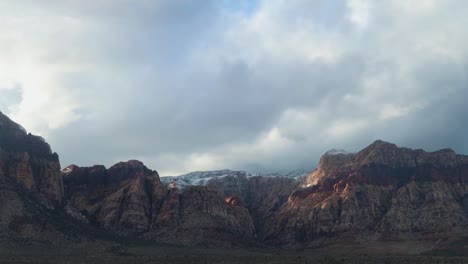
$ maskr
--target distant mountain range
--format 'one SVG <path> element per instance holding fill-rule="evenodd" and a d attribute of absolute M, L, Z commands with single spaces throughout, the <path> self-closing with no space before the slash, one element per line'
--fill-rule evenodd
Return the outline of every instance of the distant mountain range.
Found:
<path fill-rule="evenodd" d="M 98 165 L 90 167 L 69 166 L 61 171 L 58 156 L 42 138 L 27 133 L 23 128 L 0 113 L 0 244 L 45 243 L 76 243 L 96 240 L 119 241 L 126 239 L 185 245 L 229 246 L 244 245 L 303 248 L 342 243 L 369 243 L 387 241 L 419 241 L 422 251 L 446 247 L 450 242 L 468 236 L 468 156 L 460 155 L 449 149 L 432 152 L 402 148 L 390 143 L 378 140 L 356 153 L 334 150 L 325 153 L 314 172 L 298 171 L 262 175 L 230 170 L 196 172 L 174 177 L 159 177 L 158 173 L 136 160 L 121 162 L 109 168 Z"/>
<path fill-rule="evenodd" d="M 248 178 L 261 176 L 264 177 L 283 177 L 295 179 L 298 181 L 302 181 L 310 172 L 305 170 L 297 170 L 286 172 L 282 172 L 259 174 L 261 173 L 254 174 L 248 173 L 244 171 L 234 171 L 225 169 L 227 170 L 203 171 L 198 171 L 178 176 L 171 176 L 161 177 L 161 180 L 165 186 L 173 187 L 181 189 L 191 186 L 206 186 L 211 180 L 216 179 L 220 179 L 228 176 L 233 177 L 244 177 Z"/>

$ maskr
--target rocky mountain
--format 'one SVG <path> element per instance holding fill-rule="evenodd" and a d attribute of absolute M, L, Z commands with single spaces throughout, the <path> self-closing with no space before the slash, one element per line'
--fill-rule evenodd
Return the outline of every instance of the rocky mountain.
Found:
<path fill-rule="evenodd" d="M 466 236 L 468 232 L 468 156 L 458 155 L 452 150 L 448 149 L 432 152 L 400 148 L 393 144 L 381 141 L 376 141 L 356 154 L 340 153 L 325 154 L 321 159 L 318 168 L 304 180 L 303 188 L 294 191 L 276 215 L 274 223 L 268 227 L 267 241 L 280 245 L 313 244 L 328 239 L 343 241 L 408 239 L 415 240 L 429 240 L 433 241 Z"/>
<path fill-rule="evenodd" d="M 52 152 L 50 146 L 40 137 L 28 133 L 19 125 L 15 123 L 0 112 L 0 181 L 4 182 L 8 180 L 15 182 L 26 190 L 44 205 L 50 208 L 54 208 L 58 206 L 62 203 L 63 194 L 63 185 L 60 173 L 60 165 L 58 155 Z"/>
<path fill-rule="evenodd" d="M 74 217 L 86 223 L 90 223 L 121 235 L 137 234 L 148 230 L 159 211 L 162 203 L 166 195 L 166 191 L 159 179 L 158 172 L 147 169 L 140 161 L 133 160 L 126 162 L 121 162 L 107 169 L 103 166 L 96 166 L 83 168 L 73 165 L 69 166 L 63 170 L 63 177 L 66 190 L 66 209 Z"/>
<path fill-rule="evenodd" d="M 221 178 L 215 178 L 209 181 L 206 185 L 210 189 L 215 190 L 219 193 L 228 198 L 232 197 L 236 197 L 239 203 L 246 207 L 249 211 L 254 222 L 259 240 L 263 240 L 265 227 L 274 219 L 275 214 L 288 199 L 289 195 L 300 186 L 301 182 L 297 178 L 285 177 L 259 176 L 247 177 L 240 175 L 228 176 Z"/>
<path fill-rule="evenodd" d="M 51 243 L 59 243 L 65 241 L 75 241 L 89 238 L 89 231 L 81 232 L 87 228 L 77 225 L 62 209 L 64 198 L 64 191 L 58 155 L 52 152 L 50 146 L 40 137 L 27 133 L 22 127 L 11 120 L 0 112 L 0 245 L 6 245 L 17 243 L 25 243 L 29 244 L 46 242 Z"/>
<path fill-rule="evenodd" d="M 243 171 L 221 170 L 216 170 L 214 171 L 199 171 L 193 172 L 178 176 L 171 176 L 161 177 L 161 180 L 165 186 L 172 189 L 173 188 L 183 189 L 192 186 L 206 186 L 209 181 L 213 179 L 222 178 L 229 176 L 236 177 L 251 177 L 252 175 L 248 173 Z"/>
<path fill-rule="evenodd" d="M 168 195 L 162 206 L 161 212 L 157 216 L 151 230 L 144 237 L 151 240 L 188 245 L 222 245 L 220 246 L 245 244 L 254 243 L 256 231 L 251 217 L 247 209 L 240 204 L 232 201 L 232 199 L 226 199 L 217 192 L 206 187 L 202 186 L 193 186 L 182 190 L 173 189 L 169 191 Z"/>
<path fill-rule="evenodd" d="M 134 160 L 118 163 L 108 169 L 103 166 L 83 167 L 72 165 L 61 171 L 58 156 L 42 138 L 26 133 L 23 128 L 0 113 L 0 244 L 12 241 L 58 243 L 93 238 L 101 231 L 109 238 L 136 239 L 174 244 L 219 246 L 265 244 L 281 247 L 306 247 L 334 243 L 372 241 L 427 241 L 437 246 L 456 238 L 468 237 L 468 156 L 460 155 L 449 149 L 432 152 L 402 148 L 384 141 L 376 141 L 356 154 L 334 149 L 324 154 L 314 171 L 306 176 L 302 172 L 256 175 L 235 171 L 196 172 L 178 177 L 161 179 L 156 171 L 149 169 L 141 162 Z"/>
<path fill-rule="evenodd" d="M 217 170 L 213 171 L 198 171 L 178 176 L 169 176 L 161 177 L 161 181 L 162 181 L 164 185 L 170 188 L 174 188 L 183 189 L 190 186 L 207 186 L 210 181 L 218 181 L 226 177 L 235 178 L 239 178 L 240 182 L 244 178 L 248 178 L 260 176 L 267 177 L 279 177 L 290 178 L 294 179 L 298 181 L 302 181 L 309 173 L 309 171 L 303 170 L 298 170 L 281 172 L 269 173 L 258 173 L 254 174 L 243 171 L 221 170 Z"/>
<path fill-rule="evenodd" d="M 258 239 L 262 241 L 264 234 L 264 227 L 273 220 L 274 215 L 279 208 L 287 201 L 290 194 L 301 185 L 302 180 L 309 174 L 303 170 L 264 174 L 252 174 L 242 171 L 221 170 L 215 171 L 196 172 L 174 177 L 162 177 L 162 180 L 168 188 L 184 189 L 193 186 L 205 186 L 212 190 L 214 190 L 233 203 L 241 205 L 247 209 L 253 221 Z"/>
<path fill-rule="evenodd" d="M 253 241 L 255 236 L 254 225 L 247 209 L 241 206 L 225 201 L 224 197 L 218 193 L 205 187 L 195 186 L 167 191 L 160 180 L 157 172 L 150 170 L 138 161 L 133 160 L 126 162 L 121 162 L 107 169 L 103 166 L 83 167 L 72 165 L 63 170 L 63 175 L 66 193 L 66 209 L 69 214 L 84 223 L 93 225 L 123 236 L 133 236 L 160 242 L 189 245 L 200 244 L 219 244 L 224 245 L 249 241 Z"/>

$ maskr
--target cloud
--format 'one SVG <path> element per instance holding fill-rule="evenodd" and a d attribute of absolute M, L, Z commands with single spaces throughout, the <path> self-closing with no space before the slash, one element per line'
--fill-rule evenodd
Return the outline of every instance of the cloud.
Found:
<path fill-rule="evenodd" d="M 63 165 L 74 163 L 81 165 L 104 164 L 108 166 L 121 160 L 137 158 L 164 175 L 183 173 L 194 170 L 223 169 L 279 170 L 302 168 L 312 169 L 322 153 L 333 147 L 356 151 L 378 138 L 404 145 L 432 150 L 450 146 L 461 153 L 468 153 L 465 100 L 468 96 L 467 82 L 468 42 L 465 32 L 467 4 L 452 0 L 443 1 L 429 0 L 409 5 L 407 1 L 329 0 L 307 1 L 303 0 L 211 1 L 99 1 L 27 1 L 8 1 L 0 3 L 0 95 L 0 109 L 34 133 L 43 135 L 60 154 Z"/>

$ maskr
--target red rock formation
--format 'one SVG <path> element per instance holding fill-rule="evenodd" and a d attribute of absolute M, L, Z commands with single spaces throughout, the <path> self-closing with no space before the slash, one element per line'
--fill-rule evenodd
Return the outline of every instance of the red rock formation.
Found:
<path fill-rule="evenodd" d="M 226 203 L 227 203 L 233 206 L 243 206 L 242 200 L 239 197 L 235 196 L 230 196 L 225 198 Z"/>
<path fill-rule="evenodd" d="M 377 141 L 355 155 L 331 155 L 322 157 L 318 168 L 304 181 L 304 185 L 310 187 L 294 192 L 276 215 L 274 224 L 268 227 L 267 241 L 282 244 L 310 243 L 332 237 L 343 239 L 402 239 L 406 238 L 419 239 L 460 235 L 468 230 L 468 208 L 466 204 L 468 197 L 468 157 L 457 155 L 451 150 L 444 150 L 432 152 L 399 148 L 395 145 L 381 141 Z"/>
<path fill-rule="evenodd" d="M 49 208 L 55 208 L 61 204 L 63 196 L 63 182 L 60 173 L 60 167 L 58 155 L 52 152 L 49 145 L 40 137 L 29 134 L 20 126 L 12 121 L 0 112 L 0 181 L 4 182 L 7 178 L 14 181 L 35 196 L 38 201 Z"/>
<path fill-rule="evenodd" d="M 167 191 L 163 186 L 156 171 L 149 170 L 141 162 L 133 160 L 119 163 L 107 169 L 103 166 L 83 168 L 73 165 L 60 172 L 58 156 L 42 138 L 28 134 L 18 125 L 0 113 L 0 243 L 13 240 L 40 241 L 65 241 L 88 232 L 90 224 L 120 235 L 133 235 L 156 241 L 180 244 L 228 245 L 253 243 L 257 240 L 281 246 L 290 245 L 308 246 L 317 245 L 325 241 L 407 239 L 430 239 L 434 240 L 466 236 L 468 229 L 468 156 L 458 155 L 450 148 L 432 152 L 402 148 L 387 142 L 377 141 L 356 154 L 337 152 L 328 153 L 321 158 L 318 168 L 303 181 L 300 188 L 294 179 L 269 177 L 248 177 L 244 174 L 210 179 L 206 187 L 191 187 L 181 190 L 174 189 Z M 69 215 L 83 223 L 76 226 Z M 71 225 L 74 229 L 73 234 L 68 229 Z"/>
<path fill-rule="evenodd" d="M 24 129 L 0 112 L 0 243 L 20 243 L 25 242 L 29 243 L 36 242 L 59 243 L 68 239 L 72 240 L 75 236 L 69 234 L 73 228 L 73 224 L 69 224 L 66 215 L 61 212 L 64 191 L 59 162 L 57 154 L 52 152 L 49 146 L 42 138 L 26 133 Z M 65 215 L 64 218 L 58 217 L 61 215 Z"/>
<path fill-rule="evenodd" d="M 173 243 L 191 245 L 223 245 L 244 244 L 255 241 L 255 230 L 253 222 L 247 209 L 239 205 L 232 205 L 226 202 L 218 192 L 211 190 L 206 187 L 194 186 L 183 190 L 172 189 L 164 202 L 160 212 L 157 217 L 152 229 L 145 237 L 155 240 Z"/>
<path fill-rule="evenodd" d="M 71 215 L 85 223 L 90 223 L 112 232 L 122 235 L 141 235 L 147 239 L 178 244 L 228 244 L 243 241 L 252 241 L 255 234 L 252 220 L 247 209 L 241 206 L 238 200 L 233 199 L 230 204 L 225 202 L 220 194 L 206 188 L 189 188 L 180 192 L 173 190 L 166 194 L 166 190 L 162 184 L 157 173 L 148 169 L 139 161 L 120 162 L 107 170 L 102 166 L 96 166 L 88 168 L 81 168 L 73 165 L 62 170 L 67 193 L 67 212 Z"/>
<path fill-rule="evenodd" d="M 258 239 L 262 240 L 264 236 L 264 230 L 265 226 L 269 226 L 274 219 L 275 214 L 288 199 L 289 195 L 300 185 L 294 178 L 280 177 L 256 176 L 248 178 L 244 175 L 238 175 L 236 176 L 230 176 L 219 178 L 214 178 L 208 182 L 207 187 L 217 191 L 225 197 L 239 197 L 243 204 L 249 211 L 254 223 Z"/>
<path fill-rule="evenodd" d="M 67 209 L 69 214 L 82 221 L 89 222 L 105 229 L 122 235 L 137 234 L 148 230 L 152 222 L 158 213 L 162 202 L 166 195 L 166 191 L 162 184 L 156 171 L 152 171 L 147 168 L 139 161 L 132 160 L 127 162 L 121 162 L 106 170 L 104 166 L 96 166 L 85 168 L 81 168 L 74 165 L 68 167 L 63 170 L 63 175 L 67 193 Z"/>

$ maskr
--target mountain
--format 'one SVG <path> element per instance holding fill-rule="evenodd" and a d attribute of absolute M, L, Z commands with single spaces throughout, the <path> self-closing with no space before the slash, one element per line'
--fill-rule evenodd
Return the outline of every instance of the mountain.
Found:
<path fill-rule="evenodd" d="M 90 224 L 125 237 L 137 237 L 158 242 L 191 245 L 201 244 L 206 245 L 228 245 L 234 243 L 253 241 L 255 234 L 253 223 L 247 209 L 227 202 L 221 194 L 205 187 L 195 186 L 188 186 L 182 190 L 174 189 L 167 191 L 161 181 L 157 172 L 150 170 L 139 161 L 132 160 L 127 162 L 121 162 L 107 169 L 103 166 L 81 167 L 74 165 L 69 166 L 62 171 L 66 193 L 66 210 L 70 215 L 86 224 Z"/>
<path fill-rule="evenodd" d="M 215 178 L 209 181 L 206 186 L 211 189 L 216 191 L 228 199 L 233 199 L 247 208 L 254 222 L 257 233 L 257 238 L 262 242 L 265 235 L 265 227 L 270 225 L 270 222 L 274 221 L 275 214 L 287 201 L 290 194 L 300 186 L 301 181 L 293 177 L 258 176 L 248 177 L 242 176 L 228 176 L 220 178 Z"/>
<path fill-rule="evenodd" d="M 109 168 L 99 165 L 89 167 L 69 166 L 61 171 L 58 156 L 42 138 L 29 134 L 19 125 L 0 113 L 0 245 L 42 243 L 54 245 L 87 241 L 143 241 L 147 243 L 168 243 L 181 245 L 228 246 L 266 245 L 276 247 L 290 247 L 303 248 L 335 244 L 362 243 L 366 246 L 389 241 L 424 243 L 424 250 L 443 247 L 454 241 L 468 236 L 468 156 L 456 154 L 451 148 L 430 152 L 399 147 L 391 143 L 378 140 L 355 154 L 333 149 L 322 156 L 317 168 L 309 174 L 302 171 L 261 175 L 229 170 L 192 173 L 178 177 L 160 178 L 157 172 L 146 167 L 142 162 L 135 160 L 117 163 Z"/>
<path fill-rule="evenodd" d="M 40 137 L 28 133 L 19 125 L 0 112 L 0 243 L 2 247 L 14 244 L 50 243 L 55 244 L 73 241 L 82 241 L 92 239 L 94 231 L 77 223 L 63 211 L 64 197 L 64 191 L 58 154 L 52 152 L 50 146 Z"/>
<path fill-rule="evenodd" d="M 214 190 L 227 199 L 246 208 L 252 218 L 258 240 L 262 240 L 264 236 L 264 227 L 268 225 L 272 221 L 276 212 L 287 200 L 290 194 L 301 185 L 302 180 L 309 174 L 307 171 L 299 170 L 266 174 L 252 174 L 242 171 L 220 170 L 218 171 L 212 171 L 194 172 L 179 176 L 171 177 L 161 177 L 162 180 L 168 188 L 184 189 L 193 186 L 205 186 L 212 190 Z"/>
<path fill-rule="evenodd" d="M 174 189 L 170 190 L 154 223 L 151 230 L 143 236 L 146 239 L 168 243 L 190 245 L 228 246 L 235 245 L 248 245 L 255 242 L 255 228 L 251 217 L 248 210 L 244 207 L 225 198 L 215 191 L 203 186 L 192 186 L 182 190 Z"/>
<path fill-rule="evenodd" d="M 52 152 L 50 146 L 40 137 L 28 133 L 19 125 L 15 123 L 0 112 L 0 179 L 2 182 L 11 181 L 16 183 L 26 190 L 44 205 L 50 208 L 54 208 L 58 206 L 62 203 L 63 193 L 63 185 L 60 173 L 60 165 L 58 155 Z"/>
<path fill-rule="evenodd" d="M 96 166 L 84 168 L 73 165 L 69 166 L 63 170 L 63 177 L 66 190 L 67 211 L 77 219 L 116 233 L 122 235 L 137 234 L 148 230 L 159 211 L 162 203 L 166 195 L 166 191 L 159 179 L 158 173 L 147 168 L 140 161 L 132 160 L 127 162 L 120 162 L 107 170 L 104 166 Z"/>
<path fill-rule="evenodd" d="M 166 187 L 173 188 L 183 189 L 191 186 L 205 186 L 211 180 L 215 178 L 223 178 L 227 176 L 242 177 L 250 177 L 251 175 L 246 172 L 242 171 L 222 170 L 218 170 L 214 171 L 199 171 L 193 172 L 178 176 L 171 176 L 161 177 L 161 180 Z"/>
<path fill-rule="evenodd" d="M 244 178 L 249 178 L 258 176 L 271 177 L 279 177 L 292 178 L 300 181 L 307 176 L 309 172 L 305 170 L 298 170 L 281 172 L 269 173 L 260 173 L 254 174 L 243 171 L 234 171 L 225 169 L 227 170 L 203 171 L 199 171 L 193 172 L 178 176 L 169 176 L 161 177 L 161 180 L 166 187 L 173 188 L 183 189 L 189 186 L 204 186 L 208 185 L 210 181 L 220 179 L 227 177 Z"/>
<path fill-rule="evenodd" d="M 301 189 L 294 191 L 287 201 L 277 213 L 273 225 L 268 227 L 267 242 L 283 245 L 311 245 L 328 240 L 340 241 L 401 240 L 441 241 L 453 238 L 467 236 L 468 229 L 468 156 L 458 155 L 452 150 L 446 149 L 433 152 L 400 148 L 393 144 L 378 140 L 356 154 L 342 153 L 325 154 L 321 159 L 318 168 L 305 179 Z"/>

